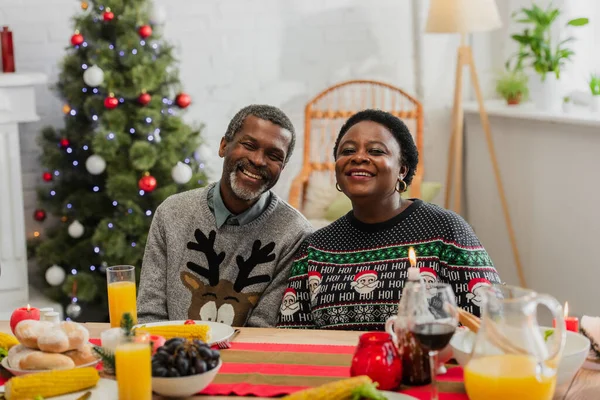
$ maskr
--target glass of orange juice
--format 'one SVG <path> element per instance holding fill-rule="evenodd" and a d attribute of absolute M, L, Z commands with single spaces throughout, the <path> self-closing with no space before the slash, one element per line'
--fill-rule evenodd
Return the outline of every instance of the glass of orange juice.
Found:
<path fill-rule="evenodd" d="M 128 265 L 111 266 L 106 269 L 107 277 L 108 293 L 109 311 L 111 327 L 119 327 L 124 313 L 130 313 L 133 319 L 134 324 L 137 324 L 136 288 L 135 267 Z"/>
<path fill-rule="evenodd" d="M 149 333 L 136 329 L 135 335 L 132 341 L 117 345 L 115 352 L 115 369 L 119 395 L 119 400 L 152 400 L 151 369 L 151 346 Z"/>

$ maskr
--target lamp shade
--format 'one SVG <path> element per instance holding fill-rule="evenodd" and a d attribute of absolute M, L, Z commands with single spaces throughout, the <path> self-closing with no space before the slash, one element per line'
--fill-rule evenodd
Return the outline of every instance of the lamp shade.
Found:
<path fill-rule="evenodd" d="M 490 31 L 499 28 L 502 24 L 495 0 L 431 0 L 425 31 L 432 33 L 465 33 L 486 31 Z"/>

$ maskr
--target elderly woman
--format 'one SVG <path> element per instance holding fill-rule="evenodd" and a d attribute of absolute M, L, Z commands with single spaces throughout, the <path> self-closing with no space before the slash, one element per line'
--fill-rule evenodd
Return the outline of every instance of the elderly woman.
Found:
<path fill-rule="evenodd" d="M 352 201 L 352 210 L 328 226 L 313 233 L 298 250 L 280 309 L 278 326 L 284 328 L 308 328 L 362 330 L 382 330 L 387 319 L 395 314 L 409 266 L 408 249 L 414 247 L 421 275 L 426 282 L 447 282 L 451 284 L 459 306 L 477 315 L 481 302 L 480 287 L 501 282 L 490 258 L 471 228 L 459 215 L 432 204 L 416 199 L 405 199 L 400 196 L 411 184 L 418 162 L 418 153 L 411 134 L 403 122 L 389 113 L 378 110 L 365 110 L 354 115 L 342 126 L 334 147 L 336 187 Z"/>

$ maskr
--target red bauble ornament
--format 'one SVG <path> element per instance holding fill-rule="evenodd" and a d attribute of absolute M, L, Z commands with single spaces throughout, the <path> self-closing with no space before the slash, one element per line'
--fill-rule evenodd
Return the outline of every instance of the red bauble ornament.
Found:
<path fill-rule="evenodd" d="M 53 175 L 52 174 L 48 172 L 44 172 L 43 175 L 43 179 L 45 182 L 49 182 L 52 181 L 53 177 Z"/>
<path fill-rule="evenodd" d="M 36 221 L 42 222 L 46 219 L 47 215 L 44 209 L 36 209 L 34 212 L 33 216 Z"/>
<path fill-rule="evenodd" d="M 84 36 L 77 32 L 71 37 L 71 42 L 73 46 L 77 46 L 81 45 L 84 41 Z"/>
<path fill-rule="evenodd" d="M 117 107 L 119 103 L 119 100 L 112 94 L 110 94 L 106 99 L 105 97 L 104 104 L 105 108 L 109 109 L 113 109 Z"/>
<path fill-rule="evenodd" d="M 151 192 L 156 189 L 157 183 L 156 179 L 151 175 L 147 174 L 141 178 L 138 183 L 139 188 L 147 192 Z"/>
<path fill-rule="evenodd" d="M 60 140 L 60 146 L 64 148 L 71 146 L 70 145 L 70 141 L 68 139 L 64 138 Z"/>
<path fill-rule="evenodd" d="M 143 106 L 145 106 L 149 104 L 151 100 L 151 95 L 147 93 L 143 92 L 145 93 L 140 94 L 138 98 L 138 103 Z"/>
<path fill-rule="evenodd" d="M 115 16 L 113 12 L 112 13 L 108 7 L 105 12 L 103 14 L 103 18 L 105 22 L 109 22 L 113 20 Z"/>
<path fill-rule="evenodd" d="M 181 108 L 184 108 L 188 107 L 191 103 L 191 99 L 189 95 L 185 93 L 181 93 L 177 95 L 175 100 L 177 105 Z"/>
<path fill-rule="evenodd" d="M 152 30 L 151 26 L 147 25 L 142 25 L 138 30 L 139 35 L 144 39 L 152 35 Z"/>

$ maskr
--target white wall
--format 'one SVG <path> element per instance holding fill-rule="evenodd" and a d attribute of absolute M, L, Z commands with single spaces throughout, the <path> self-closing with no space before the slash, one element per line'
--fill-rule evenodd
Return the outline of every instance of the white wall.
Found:
<path fill-rule="evenodd" d="M 291 117 L 300 134 L 295 154 L 276 188 L 280 195 L 287 197 L 290 179 L 298 172 L 302 146 L 303 109 L 306 102 L 322 89 L 339 81 L 354 78 L 371 78 L 386 81 L 417 95 L 423 102 L 425 109 L 425 145 L 424 154 L 426 179 L 444 182 L 458 37 L 452 35 L 424 34 L 423 29 L 429 2 L 421 0 L 288 0 L 202 0 L 158 0 L 168 9 L 164 35 L 177 46 L 183 88 L 192 95 L 193 103 L 186 115 L 186 120 L 206 123 L 204 136 L 215 150 L 230 119 L 239 108 L 253 102 L 268 103 L 282 107 Z M 17 70 L 22 71 L 41 71 L 47 73 L 51 82 L 55 81 L 59 71 L 58 66 L 73 30 L 69 18 L 80 10 L 78 0 L 0 0 L 0 24 L 9 25 L 14 32 Z M 61 102 L 46 88 L 38 88 L 41 123 L 24 125 L 21 142 L 24 176 L 27 232 L 31 233 L 38 227 L 31 217 L 36 202 L 35 187 L 41 180 L 41 170 L 37 162 L 39 150 L 35 141 L 42 124 L 62 124 Z M 490 35 L 478 34 L 474 40 L 481 44 L 474 52 L 484 88 L 490 93 Z M 221 171 L 221 161 L 217 158 L 211 166 L 217 178 Z M 415 43 L 421 43 L 421 52 L 416 52 Z M 444 202 L 441 194 L 436 202 Z"/>

